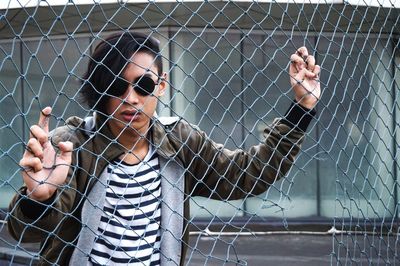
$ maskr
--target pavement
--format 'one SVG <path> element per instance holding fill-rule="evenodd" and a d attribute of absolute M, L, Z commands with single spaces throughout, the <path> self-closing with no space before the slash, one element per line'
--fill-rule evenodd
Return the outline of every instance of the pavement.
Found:
<path fill-rule="evenodd" d="M 228 233 L 228 235 L 213 235 L 212 233 L 205 235 L 198 232 L 193 232 L 190 238 L 190 247 L 187 254 L 187 265 L 298 265 L 329 265 L 332 246 L 332 236 L 322 235 L 292 234 L 287 232 L 283 234 L 275 232 L 269 234 L 257 236 L 249 235 L 239 235 L 235 233 Z M 0 224 L 0 266 L 7 265 L 33 265 L 37 262 L 35 255 L 38 249 L 38 244 L 31 244 L 19 243 L 11 238 L 7 231 L 5 224 Z"/>
<path fill-rule="evenodd" d="M 224 236 L 217 239 L 213 237 L 200 237 L 192 236 L 190 241 L 193 246 L 197 243 L 197 250 L 193 252 L 188 252 L 187 257 L 188 265 L 271 265 L 280 265 L 284 266 L 289 265 L 305 266 L 330 265 L 331 260 L 332 236 L 322 235 L 294 234 L 287 232 L 282 233 L 272 232 L 270 234 L 258 236 Z"/>
<path fill-rule="evenodd" d="M 382 237 L 370 236 L 364 234 L 356 235 L 333 234 L 328 232 L 290 231 L 259 232 L 254 235 L 242 235 L 230 232 L 207 232 L 207 235 L 203 232 L 191 232 L 190 245 L 186 258 L 187 265 L 252 265 L 259 266 L 267 265 L 294 266 L 345 265 L 395 265 L 400 264 L 399 254 L 400 250 L 399 236 L 396 234 L 382 242 Z M 37 261 L 35 255 L 38 248 L 38 244 L 28 244 L 18 243 L 9 236 L 5 224 L 0 224 L 0 266 L 11 265 L 35 265 Z"/>

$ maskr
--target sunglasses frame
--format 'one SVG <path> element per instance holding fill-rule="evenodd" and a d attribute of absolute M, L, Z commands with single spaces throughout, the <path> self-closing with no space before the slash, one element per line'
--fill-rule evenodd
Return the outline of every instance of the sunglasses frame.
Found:
<path fill-rule="evenodd" d="M 107 95 L 108 94 L 115 97 L 120 97 L 125 94 L 125 92 L 130 88 L 128 87 L 132 86 L 136 93 L 144 98 L 153 94 L 161 79 L 159 77 L 158 82 L 154 82 L 154 81 L 150 74 L 145 74 L 137 78 L 132 82 L 130 82 L 125 79 L 121 77 L 116 77 L 116 78 L 107 91 Z M 120 89 L 124 87 L 126 89 Z"/>

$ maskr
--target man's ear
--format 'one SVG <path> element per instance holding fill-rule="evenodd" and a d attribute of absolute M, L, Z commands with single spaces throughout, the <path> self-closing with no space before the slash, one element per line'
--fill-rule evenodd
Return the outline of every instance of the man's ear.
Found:
<path fill-rule="evenodd" d="M 165 91 L 167 87 L 167 73 L 165 72 L 164 71 L 162 75 L 161 75 L 158 87 L 158 96 L 163 96 L 165 93 Z"/>

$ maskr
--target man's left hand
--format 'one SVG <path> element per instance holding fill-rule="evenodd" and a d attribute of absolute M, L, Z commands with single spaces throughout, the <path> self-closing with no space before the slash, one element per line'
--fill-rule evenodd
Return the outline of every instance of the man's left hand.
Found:
<path fill-rule="evenodd" d="M 292 54 L 290 59 L 291 61 L 289 72 L 291 85 L 295 93 L 295 98 L 298 103 L 302 106 L 309 109 L 313 109 L 317 103 L 321 95 L 321 91 L 319 78 L 320 70 L 320 66 L 316 64 L 314 56 L 308 54 L 308 51 L 306 47 L 301 47 L 295 52 L 297 53 Z"/>

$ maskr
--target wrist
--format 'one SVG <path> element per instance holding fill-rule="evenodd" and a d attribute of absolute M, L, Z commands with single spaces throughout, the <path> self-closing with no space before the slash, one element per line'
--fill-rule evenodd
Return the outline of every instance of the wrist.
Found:
<path fill-rule="evenodd" d="M 25 187 L 25 192 L 23 187 L 21 191 L 20 190 L 21 196 L 20 203 L 20 207 L 23 214 L 27 217 L 34 220 L 41 218 L 43 218 L 51 213 L 52 207 L 55 203 L 57 195 L 57 193 L 53 193 L 53 195 L 49 198 L 45 200 L 40 200 L 35 198 L 29 197 L 33 194 Z"/>
<path fill-rule="evenodd" d="M 297 102 L 297 100 L 294 100 L 287 111 L 282 122 L 290 127 L 295 128 L 301 131 L 305 132 L 307 129 L 310 123 L 316 114 L 316 110 L 314 109 L 310 109 L 306 107 L 304 107 Z"/>
<path fill-rule="evenodd" d="M 26 196 L 30 199 L 41 202 L 44 202 L 51 198 L 54 194 L 56 190 L 49 187 L 44 184 L 40 184 L 33 189 L 32 190 L 27 187 L 26 190 Z"/>
<path fill-rule="evenodd" d="M 311 96 L 295 97 L 295 101 L 302 107 L 310 110 L 314 109 L 317 103 L 317 99 L 314 96 L 310 95 Z"/>

